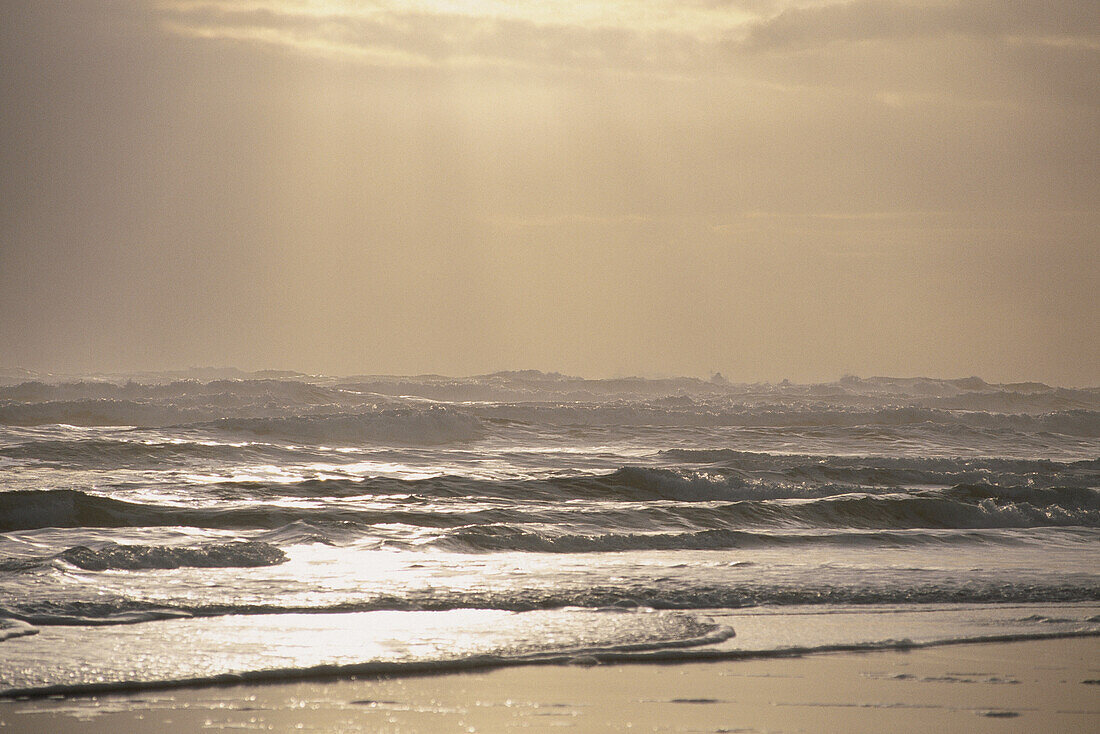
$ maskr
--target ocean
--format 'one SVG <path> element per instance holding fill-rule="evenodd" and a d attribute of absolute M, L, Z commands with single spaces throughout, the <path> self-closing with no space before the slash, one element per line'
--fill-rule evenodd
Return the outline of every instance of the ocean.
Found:
<path fill-rule="evenodd" d="M 529 370 L 470 377 L 328 377 L 279 372 L 198 371 L 76 378 L 8 372 L 0 375 L 0 697 L 152 688 L 189 683 L 424 672 L 547 663 L 595 664 L 750 657 L 1100 633 L 1100 390 L 959 380 L 848 377 L 826 384 L 740 384 L 691 378 L 590 380 Z"/>

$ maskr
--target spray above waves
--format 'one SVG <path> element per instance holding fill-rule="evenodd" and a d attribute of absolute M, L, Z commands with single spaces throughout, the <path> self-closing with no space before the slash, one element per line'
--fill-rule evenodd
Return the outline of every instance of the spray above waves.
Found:
<path fill-rule="evenodd" d="M 129 380 L 122 384 L 103 381 L 87 381 L 52 383 L 29 381 L 0 388 L 0 400 L 29 403 L 90 400 L 166 401 L 198 408 L 207 408 L 278 404 L 317 405 L 330 405 L 349 398 L 347 391 L 315 384 L 303 379 L 213 379 L 205 382 L 195 379 L 160 383 L 142 383 Z"/>
<path fill-rule="evenodd" d="M 960 380 L 853 378 L 817 385 L 768 384 L 736 385 L 685 378 L 592 380 L 528 371 L 459 378 L 440 377 L 344 379 L 290 375 L 278 380 L 239 372 L 239 380 L 122 382 L 88 381 L 61 383 L 31 382 L 0 387 L 0 425 L 25 426 L 53 425 L 166 427 L 192 425 L 242 431 L 305 441 L 391 442 L 404 445 L 427 445 L 478 438 L 486 432 L 485 422 L 516 423 L 533 426 L 839 429 L 897 429 L 923 427 L 933 431 L 1051 433 L 1087 438 L 1100 437 L 1100 389 L 1069 390 L 1037 384 L 992 385 L 975 378 Z M 449 401 L 462 409 L 444 419 L 437 414 L 419 415 L 425 401 Z"/>
<path fill-rule="evenodd" d="M 590 379 L 533 370 L 511 371 L 457 378 L 436 375 L 332 377 L 287 373 L 196 370 L 189 373 L 147 373 L 88 378 L 62 377 L 21 372 L 0 376 L 0 401 L 37 402 L 106 399 L 171 402 L 196 406 L 268 405 L 272 403 L 305 406 L 330 405 L 365 399 L 416 397 L 449 402 L 583 402 L 675 400 L 677 404 L 726 399 L 747 403 L 857 405 L 906 401 L 924 407 L 1011 412 L 1045 412 L 1074 409 L 1100 409 L 1100 390 L 1059 388 L 1039 383 L 990 384 L 976 377 L 960 379 L 873 377 L 848 376 L 838 381 L 814 384 L 780 383 L 739 383 L 683 377 L 653 379 L 636 377 Z"/>

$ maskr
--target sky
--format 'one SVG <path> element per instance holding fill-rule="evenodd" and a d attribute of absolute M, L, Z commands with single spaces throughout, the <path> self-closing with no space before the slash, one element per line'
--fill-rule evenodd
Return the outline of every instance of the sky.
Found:
<path fill-rule="evenodd" d="M 1100 4 L 1093 0 L 631 0 L 577 1 L 3 0 L 0 44 L 0 366 L 73 372 L 166 369 L 205 365 L 331 373 L 466 374 L 531 367 L 589 376 L 722 374 L 732 380 L 830 381 L 844 374 L 961 377 L 1100 386 Z"/>

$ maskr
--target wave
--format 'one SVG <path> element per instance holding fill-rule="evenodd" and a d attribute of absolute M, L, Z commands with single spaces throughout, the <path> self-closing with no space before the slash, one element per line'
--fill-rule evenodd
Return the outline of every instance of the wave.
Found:
<path fill-rule="evenodd" d="M 314 676 L 395 673 L 419 673 L 507 666 L 590 661 L 597 655 L 634 655 L 657 651 L 681 650 L 720 643 L 734 636 L 733 630 L 708 618 L 678 613 L 633 613 L 620 610 L 605 610 L 601 612 L 575 611 L 569 616 L 587 618 L 611 614 L 623 618 L 604 628 L 595 620 L 584 620 L 593 632 L 575 638 L 567 634 L 561 637 L 550 635 L 521 644 L 488 644 L 483 652 L 452 658 L 436 658 L 414 655 L 404 660 L 373 659 L 362 662 L 338 662 L 294 668 L 248 668 L 219 674 L 169 679 L 135 680 L 125 673 L 101 675 L 77 683 L 49 684 L 50 676 L 20 688 L 9 683 L 0 690 L 0 699 L 4 698 L 114 691 L 262 680 L 277 680 Z M 81 675 L 61 676 L 72 681 Z"/>
<path fill-rule="evenodd" d="M 204 568 L 253 567 L 279 565 L 288 559 L 282 550 L 265 542 L 251 541 L 235 541 L 226 543 L 208 543 L 195 546 L 155 546 L 135 544 L 127 545 L 109 543 L 93 548 L 86 546 L 74 546 L 54 555 L 0 559 L 0 572 L 26 572 L 49 566 L 58 561 L 89 571 L 121 570 L 162 570 L 186 567 Z"/>
<path fill-rule="evenodd" d="M 288 558 L 282 550 L 266 543 L 251 541 L 237 541 L 226 543 L 209 543 L 196 546 L 157 546 L 108 544 L 94 549 L 86 546 L 76 546 L 61 552 L 57 557 L 67 563 L 85 570 L 129 570 L 172 569 L 184 567 L 211 568 L 272 566 L 285 562 Z"/>
<path fill-rule="evenodd" d="M 232 408 L 244 405 L 287 404 L 310 405 L 329 405 L 348 398 L 347 391 L 298 380 L 258 379 L 218 380 L 202 381 L 191 379 L 178 380 L 165 384 L 146 384 L 130 381 L 121 384 L 102 381 L 87 381 L 52 383 L 33 381 L 0 388 L 0 400 L 30 403 L 107 400 L 130 401 L 172 401 L 176 403 L 188 402 L 197 406 Z"/>
<path fill-rule="evenodd" d="M 336 508 L 327 509 L 295 508 L 271 506 L 191 508 L 130 502 L 68 489 L 62 490 L 18 490 L 0 494 L 5 501 L 0 507 L 0 532 L 53 527 L 61 528 L 86 527 L 191 527 L 214 529 L 275 529 L 302 520 L 321 523 L 369 525 L 375 522 L 400 522 L 402 513 L 388 513 Z"/>
<path fill-rule="evenodd" d="M 519 612 L 581 608 L 594 610 L 639 608 L 682 611 L 786 606 L 996 604 L 1028 603 L 1047 604 L 1100 601 L 1100 582 L 1094 579 L 1045 583 L 1027 582 L 1005 582 L 1003 578 L 981 579 L 944 579 L 933 582 L 866 584 L 857 586 L 832 583 L 806 583 L 788 584 L 737 582 L 724 585 L 680 579 L 668 582 L 661 579 L 595 583 L 582 587 L 491 589 L 411 589 L 399 595 L 373 594 L 351 602 L 288 605 L 275 602 L 218 602 L 196 603 L 183 598 L 170 601 L 155 602 L 103 595 L 93 601 L 20 598 L 0 599 L 0 616 L 39 626 L 102 626 L 181 618 L 239 615 L 326 614 L 379 611 L 445 611 L 471 609 Z"/>
<path fill-rule="evenodd" d="M 616 533 L 594 534 L 546 533 L 515 526 L 499 525 L 463 528 L 430 542 L 430 546 L 454 552 L 493 552 L 502 551 L 548 553 L 596 553 L 659 550 L 742 550 L 751 549 L 843 547 L 857 549 L 950 547 L 964 545 L 1011 546 L 1032 543 L 1047 543 L 1049 539 L 978 530 L 943 532 L 925 531 L 777 532 L 758 532 L 722 529 L 714 529 L 680 532 Z M 1085 532 L 1076 536 L 1061 536 L 1058 541 L 1092 543 L 1097 540 L 1095 533 Z M 410 547 L 396 542 L 388 542 L 391 547 Z"/>
<path fill-rule="evenodd" d="M 223 432 L 314 443 L 354 444 L 364 442 L 403 445 L 434 445 L 479 439 L 485 435 L 485 426 L 477 417 L 450 407 L 433 406 L 428 408 L 395 408 L 362 412 L 335 412 L 265 416 L 223 417 L 217 411 L 183 408 L 121 400 L 82 400 L 76 401 L 0 405 L 0 425 L 31 426 L 57 424 L 95 426 L 171 427 L 175 429 Z"/>
<path fill-rule="evenodd" d="M 282 460 L 300 460 L 311 455 L 303 449 L 291 450 L 281 446 L 248 442 L 243 445 L 205 441 L 88 438 L 71 440 L 59 439 L 26 441 L 7 446 L 0 446 L 0 456 L 69 467 L 86 468 L 105 467 L 113 469 L 158 466 L 168 463 L 185 465 L 197 461 L 236 462 L 268 462 Z"/>
<path fill-rule="evenodd" d="M 313 497 L 348 497 L 360 495 L 413 495 L 420 498 L 496 498 L 514 500 L 597 500 L 702 502 L 728 500 L 811 499 L 853 493 L 895 493 L 899 490 L 966 485 L 1000 487 L 1017 499 L 1045 501 L 1041 490 L 1063 488 L 1080 501 L 1088 501 L 1100 485 L 1100 460 L 1061 464 L 1051 461 L 846 459 L 841 457 L 804 457 L 719 451 L 671 451 L 664 454 L 698 466 L 695 470 L 629 466 L 604 475 L 581 475 L 535 480 L 511 479 L 492 480 L 448 475 L 419 479 L 403 479 L 387 477 L 312 479 L 287 483 L 236 481 L 219 483 L 222 492 L 255 498 L 286 496 Z M 1036 490 L 1031 496 L 1015 487 Z"/>
<path fill-rule="evenodd" d="M 522 404 L 472 408 L 481 417 L 536 425 L 579 426 L 743 427 L 748 428 L 899 428 L 911 426 L 927 426 L 944 430 L 954 428 L 1024 432 L 1048 432 L 1091 438 L 1100 436 L 1100 411 L 1079 409 L 1054 411 L 1039 415 L 950 410 L 912 406 L 900 407 L 891 406 L 871 408 L 778 406 L 726 406 L 709 404 L 671 405 L 666 401 L 637 403 L 605 404 Z"/>
<path fill-rule="evenodd" d="M 616 399 L 633 401 L 672 398 L 682 405 L 700 401 L 732 400 L 747 403 L 860 405 L 904 401 L 933 407 L 939 401 L 955 401 L 956 408 L 985 404 L 991 409 L 1014 412 L 1100 407 L 1100 393 L 1095 389 L 1067 389 L 1036 383 L 991 384 L 977 377 L 959 379 L 874 377 L 864 378 L 849 376 L 835 382 L 814 384 L 778 383 L 735 384 L 717 375 L 709 380 L 685 377 L 651 379 L 636 377 L 605 379 L 588 379 L 532 370 L 523 370 L 460 378 L 438 376 L 350 378 L 340 381 L 341 386 L 375 394 L 402 396 L 411 395 L 442 401 L 536 401 L 603 402 Z"/>
<path fill-rule="evenodd" d="M 39 629 L 21 620 L 6 618 L 0 618 L 0 642 L 10 639 L 37 634 Z"/>
<path fill-rule="evenodd" d="M 22 403 L 0 404 L 0 425 L 31 426 L 62 424 L 81 426 L 123 426 L 156 427 L 210 419 L 214 416 L 207 412 L 167 405 L 153 404 L 127 400 L 91 399 L 89 400 L 59 401 L 40 403 Z"/>
<path fill-rule="evenodd" d="M 334 503 L 324 507 L 298 507 L 258 504 L 195 508 L 131 502 L 74 490 L 18 490 L 0 493 L 0 532 L 46 528 L 189 527 L 209 529 L 259 529 L 274 530 L 301 523 L 329 532 L 343 533 L 351 529 L 362 531 L 378 524 L 401 524 L 433 528 L 448 528 L 474 521 L 497 522 L 513 516 L 509 510 L 500 509 L 476 510 L 468 513 L 434 512 L 430 510 L 396 510 L 365 508 Z"/>
<path fill-rule="evenodd" d="M 314 679 L 394 677 L 480 671 L 499 668 L 538 665 L 584 665 L 722 661 L 785 658 L 815 654 L 845 652 L 900 651 L 964 644 L 1017 642 L 1099 636 L 1100 630 L 1018 633 L 952 637 L 916 642 L 908 639 L 809 646 L 797 646 L 760 650 L 716 649 L 705 647 L 721 641 L 718 634 L 704 636 L 680 645 L 655 645 L 646 650 L 597 650 L 528 656 L 479 655 L 458 659 L 406 662 L 375 662 L 325 665 L 297 668 L 269 669 L 177 679 L 61 684 L 0 690 L 0 699 L 26 699 L 130 693 L 210 686 L 289 682 Z"/>
<path fill-rule="evenodd" d="M 782 400 L 899 399 L 1031 398 L 1052 400 L 1064 404 L 1074 401 L 1096 402 L 1100 395 L 1096 388 L 1061 388 L 1037 382 L 989 383 L 978 377 L 955 379 L 880 376 L 863 378 L 850 375 L 832 383 L 800 384 L 785 380 L 779 383 L 732 383 L 718 375 L 708 380 L 691 377 L 642 378 L 634 377 L 591 379 L 535 370 L 504 371 L 466 377 L 434 375 L 402 376 L 382 375 L 336 378 L 285 371 L 266 370 L 249 373 L 237 369 L 209 369 L 83 377 L 40 374 L 24 370 L 0 370 L 0 400 L 48 400 L 82 398 L 122 397 L 143 399 L 203 395 L 239 394 L 319 402 L 349 391 L 400 396 L 411 395 L 445 401 L 479 401 L 626 398 L 665 396 L 704 398 L 723 397 Z"/>
<path fill-rule="evenodd" d="M 539 665 L 656 664 L 786 658 L 824 653 L 908 650 L 965 644 L 998 643 L 1100 636 L 1100 631 L 1090 630 L 951 636 L 928 640 L 891 639 L 866 642 L 796 646 L 757 650 L 725 649 L 713 646 L 732 636 L 732 629 L 720 628 L 713 632 L 674 643 L 614 647 L 523 656 L 477 655 L 464 658 L 427 661 L 394 662 L 386 661 L 256 670 L 172 679 L 137 680 L 49 685 L 0 689 L 0 699 L 32 699 L 144 692 L 194 687 L 286 682 L 317 679 L 395 677 L 481 671 L 500 668 Z"/>
<path fill-rule="evenodd" d="M 662 457 L 679 463 L 715 467 L 736 472 L 738 476 L 762 476 L 794 482 L 835 483 L 862 486 L 898 487 L 924 485 L 952 485 L 966 483 L 994 482 L 1000 485 L 1013 484 L 1037 487 L 1068 486 L 1088 488 L 1100 486 L 1100 460 L 1061 462 L 1043 459 L 964 458 L 856 457 L 771 454 L 722 449 L 674 449 L 661 452 Z"/>
<path fill-rule="evenodd" d="M 545 524 L 567 528 L 573 525 L 597 526 L 611 532 L 633 528 L 689 527 L 698 529 L 777 528 L 945 529 L 1059 527 L 1100 527 L 1100 490 L 1075 487 L 1036 488 L 1023 486 L 961 485 L 943 489 L 854 491 L 849 487 L 814 488 L 807 492 L 797 488 L 749 485 L 680 475 L 662 470 L 621 470 L 609 476 L 518 482 L 402 482 L 331 482 L 332 489 L 398 487 L 440 491 L 480 490 L 471 497 L 490 497 L 492 492 L 512 493 L 515 499 L 529 500 L 537 494 L 555 504 L 516 503 L 511 507 L 496 506 L 455 508 L 424 503 L 415 493 L 388 509 L 341 499 L 338 494 L 320 506 L 295 506 L 261 503 L 183 507 L 131 502 L 75 490 L 17 490 L 0 494 L 0 532 L 51 527 L 149 527 L 182 526 L 216 529 L 276 529 L 299 521 L 324 526 L 369 528 L 375 525 L 399 524 L 442 529 L 467 526 Z M 560 500 L 577 498 L 579 490 L 587 498 L 624 500 L 631 504 L 563 505 Z M 331 485 L 323 480 L 305 485 L 313 491 Z M 679 504 L 644 502 L 654 499 L 673 501 Z"/>
<path fill-rule="evenodd" d="M 923 427 L 942 431 L 959 430 L 1049 433 L 1085 438 L 1100 438 L 1100 389 L 1071 390 L 1036 384 L 997 386 L 978 381 L 877 378 L 816 385 L 732 385 L 689 378 L 590 380 L 538 373 L 500 373 L 471 378 L 382 378 L 367 381 L 290 379 L 188 380 L 163 384 L 115 383 L 99 381 L 52 384 L 31 382 L 0 388 L 0 425 L 33 426 L 51 424 L 160 427 L 225 420 L 250 422 L 256 430 L 317 438 L 307 429 L 290 425 L 296 422 L 339 422 L 335 416 L 365 416 L 387 407 L 425 400 L 461 402 L 470 419 L 548 426 L 619 426 L 786 428 L 887 428 Z M 373 429 L 331 428 L 349 440 L 376 440 Z M 406 431 L 400 441 L 420 443 Z"/>
<path fill-rule="evenodd" d="M 220 616 L 239 613 L 244 614 L 251 612 L 244 606 L 240 611 L 220 611 L 206 615 L 182 608 L 125 599 L 107 597 L 106 600 L 90 601 L 79 601 L 23 600 L 8 602 L 0 599 L 0 614 L 8 614 L 7 619 L 27 625 L 56 626 L 114 626 L 172 619 L 190 618 L 196 616 Z M 251 613 L 263 613 L 258 610 Z"/>

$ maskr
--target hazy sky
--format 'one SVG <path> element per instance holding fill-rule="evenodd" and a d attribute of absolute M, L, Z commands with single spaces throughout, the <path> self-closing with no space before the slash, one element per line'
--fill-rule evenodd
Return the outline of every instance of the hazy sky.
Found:
<path fill-rule="evenodd" d="M 679 0 L 576 1 L 3 0 L 0 14 L 0 366 L 74 370 L 148 369 L 214 365 L 352 373 L 472 373 L 508 368 L 539 368 L 587 375 L 724 373 L 730 379 L 832 380 L 844 373 L 1035 379 L 1071 385 L 1100 384 L 1100 7 L 1096 0 L 889 1 Z"/>

